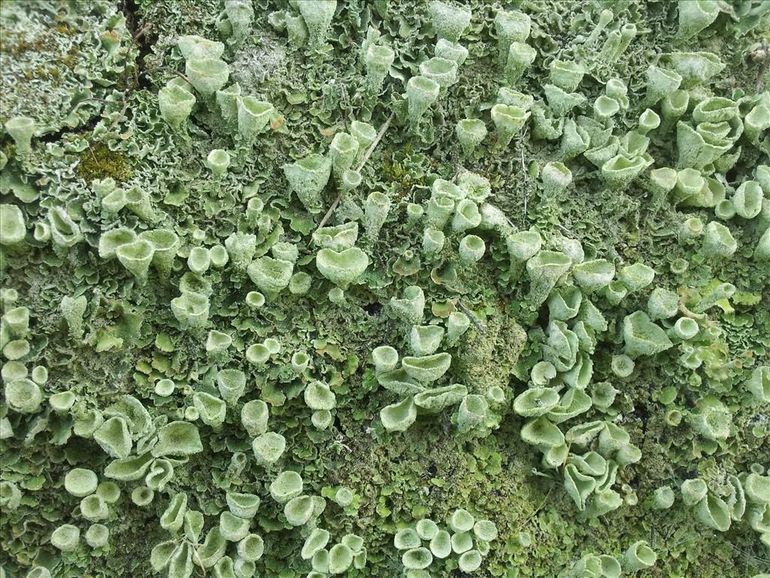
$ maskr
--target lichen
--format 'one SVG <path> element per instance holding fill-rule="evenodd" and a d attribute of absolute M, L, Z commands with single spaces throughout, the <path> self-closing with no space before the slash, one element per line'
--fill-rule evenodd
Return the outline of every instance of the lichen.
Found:
<path fill-rule="evenodd" d="M 0 419 L 0 576 L 406 576 L 639 576 L 759 577 L 770 572 L 767 529 L 770 335 L 768 256 L 770 175 L 766 33 L 770 12 L 766 2 L 594 0 L 576 13 L 570 1 L 530 0 L 507 7 L 484 1 L 139 0 L 54 3 L 8 0 L 0 12 L 0 230 L 0 353 L 3 380 Z"/>

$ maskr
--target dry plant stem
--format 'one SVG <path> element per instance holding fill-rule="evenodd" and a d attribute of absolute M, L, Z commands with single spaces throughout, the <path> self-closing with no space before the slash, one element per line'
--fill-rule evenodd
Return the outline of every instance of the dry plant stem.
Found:
<path fill-rule="evenodd" d="M 394 117 L 394 113 L 391 113 L 385 122 L 381 127 L 372 143 L 361 160 L 356 170 L 360 171 L 364 166 L 377 146 L 387 130 Z M 317 228 L 318 229 L 322 228 L 326 224 L 333 214 L 342 199 L 343 193 L 341 190 L 321 220 Z"/>
<path fill-rule="evenodd" d="M 484 334 L 486 330 L 486 328 L 482 322 L 478 318 L 462 301 L 458 300 L 457 303 L 458 308 L 462 310 L 470 319 L 473 323 L 479 333 Z"/>

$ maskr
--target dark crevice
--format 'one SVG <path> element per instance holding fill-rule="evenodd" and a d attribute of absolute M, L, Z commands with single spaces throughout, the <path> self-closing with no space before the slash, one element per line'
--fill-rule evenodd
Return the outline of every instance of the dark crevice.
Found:
<path fill-rule="evenodd" d="M 141 17 L 136 0 L 121 0 L 119 6 L 126 18 L 126 26 L 131 35 L 138 52 L 135 65 L 135 75 L 134 80 L 135 88 L 150 88 L 150 83 L 145 71 L 145 57 L 150 54 L 153 45 L 157 39 L 157 33 L 155 33 L 151 22 L 145 22 Z"/>
<path fill-rule="evenodd" d="M 58 143 L 68 134 L 75 132 L 86 134 L 93 131 L 100 120 L 103 109 L 103 106 L 100 106 L 92 112 L 88 120 L 75 128 L 68 126 L 63 126 L 55 131 L 43 133 L 37 137 L 36 141 L 43 143 Z"/>
<path fill-rule="evenodd" d="M 37 137 L 37 141 L 44 143 L 57 143 L 64 139 L 65 135 L 74 133 L 83 134 L 91 134 L 102 118 L 102 114 L 105 106 L 101 105 L 91 113 L 88 120 L 74 128 L 69 126 L 63 126 L 55 131 L 43 133 Z"/>
<path fill-rule="evenodd" d="M 42 134 L 36 138 L 36 141 L 43 143 L 55 143 L 60 142 L 63 136 L 72 132 L 72 128 L 68 127 L 64 127 L 54 132 L 50 132 Z M 90 132 L 95 126 L 98 116 L 94 120 L 80 127 L 82 130 Z"/>
<path fill-rule="evenodd" d="M 382 304 L 378 302 L 373 302 L 363 306 L 363 308 L 369 316 L 378 316 L 382 309 Z"/>

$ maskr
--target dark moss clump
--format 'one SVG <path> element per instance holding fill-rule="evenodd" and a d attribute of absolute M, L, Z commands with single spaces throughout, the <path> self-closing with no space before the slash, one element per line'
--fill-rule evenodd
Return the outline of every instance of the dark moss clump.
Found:
<path fill-rule="evenodd" d="M 131 166 L 126 157 L 119 153 L 112 151 L 104 144 L 99 143 L 92 145 L 81 154 L 80 161 L 77 167 L 77 172 L 79 176 L 89 183 L 97 179 L 111 178 L 118 182 L 123 182 L 129 179 L 132 174 Z"/>

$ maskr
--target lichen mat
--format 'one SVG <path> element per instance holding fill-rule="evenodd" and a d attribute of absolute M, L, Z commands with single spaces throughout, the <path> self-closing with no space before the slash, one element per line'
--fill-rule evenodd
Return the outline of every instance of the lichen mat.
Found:
<path fill-rule="evenodd" d="M 628 578 L 770 578 L 770 72 L 770 2 L 759 0 L 553 0 L 71 0 L 2 0 L 0 15 L 0 578 L 327 578 Z"/>

